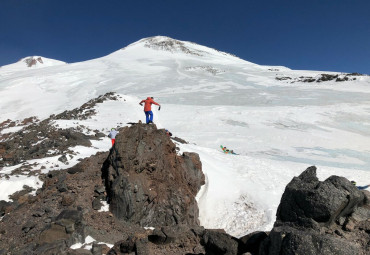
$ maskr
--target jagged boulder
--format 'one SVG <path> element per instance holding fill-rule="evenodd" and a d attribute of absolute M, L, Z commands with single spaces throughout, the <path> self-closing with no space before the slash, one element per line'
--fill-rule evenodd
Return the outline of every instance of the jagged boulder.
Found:
<path fill-rule="evenodd" d="M 321 183 L 316 176 L 316 167 L 312 166 L 305 170 L 300 176 L 296 177 L 288 184 L 282 197 L 277 212 L 277 219 L 272 230 L 267 238 L 263 241 L 258 254 L 334 254 L 338 255 L 345 254 L 369 254 L 370 231 L 365 227 L 370 218 L 366 218 L 370 212 L 369 202 L 367 192 L 361 192 L 345 178 L 336 176 L 332 176 Z"/>
<path fill-rule="evenodd" d="M 166 134 L 164 129 L 157 129 L 155 125 L 136 124 L 132 126 L 120 129 L 115 144 L 111 150 L 110 154 L 103 167 L 103 174 L 109 199 L 111 212 L 118 218 L 143 226 L 159 227 L 180 224 L 198 225 L 198 208 L 195 197 L 205 179 L 201 169 L 201 164 L 198 154 L 192 153 L 185 153 L 181 156 L 177 154 L 175 145 Z"/>
<path fill-rule="evenodd" d="M 320 223 L 330 224 L 340 217 L 345 216 L 352 212 L 355 206 L 364 200 L 364 194 L 360 191 L 345 178 L 336 176 L 332 176 L 323 182 L 319 181 L 316 176 L 316 167 L 310 167 L 298 177 L 293 178 L 286 188 L 277 211 L 277 220 L 284 222 L 298 222 L 299 220 L 312 219 Z"/>

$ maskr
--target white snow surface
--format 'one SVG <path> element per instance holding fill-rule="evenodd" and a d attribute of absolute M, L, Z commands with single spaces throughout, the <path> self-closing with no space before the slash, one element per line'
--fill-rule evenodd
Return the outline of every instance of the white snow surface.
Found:
<path fill-rule="evenodd" d="M 151 96 L 162 105 L 160 112 L 154 107 L 154 121 L 159 128 L 169 129 L 174 135 L 187 140 L 189 144 L 178 144 L 181 150 L 197 152 L 200 156 L 207 181 L 197 196 L 201 224 L 207 228 L 223 228 L 232 235 L 239 236 L 258 230 L 270 230 L 275 220 L 276 211 L 286 184 L 309 166 L 317 165 L 319 178 L 323 180 L 332 175 L 343 176 L 361 185 L 370 184 L 370 76 L 359 76 L 355 81 L 310 83 L 278 81 L 274 77 L 285 76 L 294 77 L 319 75 L 330 72 L 310 71 L 297 71 L 282 67 L 260 66 L 222 52 L 189 42 L 184 42 L 161 36 L 141 40 L 102 58 L 77 63 L 30 70 L 9 72 L 0 67 L 0 123 L 8 119 L 17 120 L 32 116 L 42 119 L 54 114 L 80 106 L 87 101 L 107 92 L 117 92 L 121 98 L 117 101 L 107 101 L 96 105 L 97 115 L 88 120 L 76 121 L 61 120 L 53 123 L 63 128 L 81 125 L 93 130 L 97 129 L 107 134 L 112 127 L 123 126 L 146 118 L 139 103 L 141 99 Z M 110 139 L 105 138 L 94 142 L 91 148 L 80 146 L 73 148 L 75 154 L 68 156 L 70 165 L 65 165 L 54 157 L 26 162 L 36 169 L 45 166 L 44 173 L 52 169 L 64 169 L 78 163 L 78 159 L 90 156 L 99 151 L 107 151 L 110 147 Z M 0 168 L 0 199 L 8 201 L 8 196 L 21 188 L 19 183 L 23 181 L 30 186 L 39 187 L 41 182 L 32 177 L 19 176 L 6 179 L 4 175 L 19 166 Z M 223 154 L 220 148 L 221 143 L 240 155 Z"/>
<path fill-rule="evenodd" d="M 78 249 L 82 248 L 90 251 L 92 248 L 93 244 L 96 240 L 92 237 L 91 236 L 87 236 L 85 239 L 84 243 L 78 243 L 74 244 L 69 248 L 74 249 Z M 111 248 L 115 245 L 102 242 L 97 242 L 97 244 L 105 244 L 110 248 Z"/>

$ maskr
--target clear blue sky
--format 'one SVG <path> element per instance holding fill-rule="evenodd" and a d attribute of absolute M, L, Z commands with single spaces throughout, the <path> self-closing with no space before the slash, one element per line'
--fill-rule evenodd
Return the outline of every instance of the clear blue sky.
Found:
<path fill-rule="evenodd" d="M 176 39 L 190 41 L 236 55 L 241 58 L 262 65 L 283 65 L 293 69 L 370 73 L 370 0 L 198 0 L 38 0 L 0 0 L 0 65 L 10 64 L 26 56 L 38 55 L 68 62 L 77 62 L 104 56 L 142 38 L 159 35 L 169 36 Z"/>

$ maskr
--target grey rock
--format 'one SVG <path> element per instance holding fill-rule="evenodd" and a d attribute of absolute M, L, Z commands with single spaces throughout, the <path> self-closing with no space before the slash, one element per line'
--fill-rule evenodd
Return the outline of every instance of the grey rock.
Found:
<path fill-rule="evenodd" d="M 199 211 L 194 197 L 204 183 L 204 176 L 201 170 L 201 163 L 197 154 L 193 153 L 186 153 L 182 156 L 177 155 L 174 145 L 163 129 L 158 130 L 155 125 L 136 124 L 132 126 L 120 129 L 113 147 L 107 160 L 103 166 L 103 176 L 105 180 L 107 193 L 111 212 L 118 218 L 144 226 L 166 226 L 187 223 L 191 225 L 199 224 L 198 215 Z"/>
<path fill-rule="evenodd" d="M 58 162 L 59 161 L 65 164 L 68 160 L 69 159 L 65 156 L 67 155 L 62 155 L 62 156 L 58 158 Z"/>
<path fill-rule="evenodd" d="M 228 234 L 212 230 L 206 230 L 205 233 L 204 238 L 205 248 L 206 254 L 215 255 L 237 255 L 238 251 L 239 241 Z"/>
<path fill-rule="evenodd" d="M 310 167 L 302 173 L 299 177 L 295 177 L 287 186 L 282 197 L 277 213 L 277 219 L 272 230 L 267 238 L 262 241 L 258 254 L 266 255 L 285 254 L 303 254 L 312 255 L 316 254 L 331 255 L 360 254 L 366 254 L 367 246 L 370 240 L 369 235 L 357 229 L 361 227 L 366 228 L 366 225 L 357 225 L 357 220 L 361 221 L 367 217 L 369 209 L 365 204 L 366 199 L 365 195 L 361 192 L 345 178 L 336 176 L 332 176 L 322 182 L 317 179 L 316 174 L 316 167 Z M 342 228 L 347 231 L 344 233 Z"/>
<path fill-rule="evenodd" d="M 67 245 L 65 241 L 63 240 L 56 240 L 55 242 L 45 243 L 39 246 L 34 252 L 29 254 L 40 254 L 47 255 L 66 254 Z"/>
<path fill-rule="evenodd" d="M 139 255 L 145 255 L 149 254 L 149 250 L 150 250 L 148 246 L 148 240 L 144 239 L 140 239 L 135 242 L 136 250 L 136 254 Z"/>
<path fill-rule="evenodd" d="M 353 243 L 327 235 L 321 235 L 321 234 L 311 230 L 300 231 L 295 228 L 285 227 L 277 227 L 272 230 L 269 236 L 269 238 L 264 241 L 260 253 L 261 255 L 267 254 L 271 255 L 278 254 L 297 254 L 314 255 L 319 254 L 332 255 L 361 254 L 360 251 L 359 246 Z"/>
<path fill-rule="evenodd" d="M 104 194 L 106 190 L 104 186 L 98 186 L 100 187 L 96 187 L 94 191 L 99 194 Z"/>
<path fill-rule="evenodd" d="M 309 218 L 317 222 L 330 224 L 341 217 L 349 214 L 354 208 L 354 206 L 364 199 L 363 194 L 347 180 L 341 177 L 333 176 L 322 182 L 319 181 L 316 176 L 316 167 L 310 167 L 298 177 L 294 177 L 292 181 L 287 186 L 283 195 L 277 211 L 277 220 L 284 222 L 296 222 L 300 219 Z"/>
<path fill-rule="evenodd" d="M 239 251 L 240 252 L 244 253 L 249 252 L 252 254 L 258 254 L 261 244 L 268 236 L 266 232 L 258 231 L 249 234 L 240 238 Z"/>
<path fill-rule="evenodd" d="M 95 210 L 100 210 L 103 204 L 101 202 L 99 198 L 95 198 L 92 202 L 92 208 Z"/>
<path fill-rule="evenodd" d="M 102 255 L 102 245 L 100 245 L 96 242 L 93 242 L 92 249 L 91 248 L 91 253 L 94 255 Z"/>
<path fill-rule="evenodd" d="M 7 207 L 10 206 L 11 203 L 3 200 L 0 200 L 0 216 L 3 216 L 5 213 Z"/>
<path fill-rule="evenodd" d="M 22 226 L 22 231 L 26 233 L 27 233 L 36 226 L 36 223 L 32 221 L 28 221 L 25 225 Z"/>
<path fill-rule="evenodd" d="M 39 210 L 35 212 L 32 214 L 34 217 L 41 217 L 45 214 L 45 210 Z"/>

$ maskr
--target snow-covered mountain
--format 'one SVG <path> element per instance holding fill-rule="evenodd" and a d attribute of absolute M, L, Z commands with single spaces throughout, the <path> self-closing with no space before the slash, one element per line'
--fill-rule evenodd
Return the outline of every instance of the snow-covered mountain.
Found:
<path fill-rule="evenodd" d="M 66 64 L 65 62 L 57 60 L 47 58 L 39 56 L 31 56 L 23 58 L 17 62 L 16 63 L 3 66 L 0 67 L 3 73 L 4 72 L 12 72 L 16 71 L 29 70 L 47 67 L 61 65 Z"/>
<path fill-rule="evenodd" d="M 89 100 L 109 92 L 117 92 L 121 98 L 117 101 L 105 101 L 95 106 L 96 115 L 84 120 L 55 120 L 54 125 L 61 128 L 80 127 L 87 133 L 96 130 L 107 132 L 110 128 L 145 119 L 142 109 L 138 104 L 141 99 L 151 96 L 162 105 L 161 111 L 154 110 L 154 120 L 157 126 L 168 129 L 175 135 L 187 140 L 189 144 L 179 145 L 182 151 L 199 152 L 207 182 L 198 195 L 201 224 L 209 228 L 225 228 L 230 234 L 241 235 L 255 230 L 270 229 L 275 217 L 275 213 L 285 186 L 292 178 L 311 165 L 318 166 L 320 179 L 335 174 L 358 180 L 357 184 L 367 184 L 370 180 L 370 76 L 314 71 L 300 71 L 278 66 L 261 66 L 241 59 L 235 56 L 193 43 L 175 40 L 167 37 L 159 36 L 140 40 L 105 57 L 77 63 L 67 64 L 51 61 L 47 68 L 28 68 L 24 61 L 0 68 L 0 123 L 9 119 L 14 121 L 19 120 L 16 124 L 2 129 L 1 136 L 20 129 L 25 124 L 20 121 L 35 115 L 40 121 L 52 114 L 57 114 L 80 106 Z M 18 175 L 7 180 L 3 176 L 19 166 L 6 166 L 0 170 L 0 199 L 8 199 L 8 195 L 22 188 L 24 183 L 30 186 L 41 186 L 41 181 L 35 176 Z M 31 170 L 67 168 L 78 162 L 77 156 L 66 165 L 61 165 L 58 161 L 59 156 L 54 155 L 44 159 L 29 160 L 28 164 L 39 163 Z M 82 158 L 102 150 L 108 150 L 111 144 L 107 137 L 99 141 L 93 141 L 93 148 L 78 146 L 70 149 Z M 241 155 L 223 154 L 220 148 L 221 144 L 232 149 Z M 39 66 L 38 58 L 33 58 Z"/>

